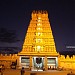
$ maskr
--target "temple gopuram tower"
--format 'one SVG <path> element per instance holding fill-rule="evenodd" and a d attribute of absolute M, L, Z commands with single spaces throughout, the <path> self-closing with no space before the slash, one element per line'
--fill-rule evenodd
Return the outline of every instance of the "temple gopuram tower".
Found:
<path fill-rule="evenodd" d="M 31 68 L 29 69 L 33 70 L 43 70 L 43 67 L 46 71 L 48 69 L 57 68 L 58 66 L 58 53 L 56 52 L 56 48 L 53 35 L 52 32 L 51 26 L 49 20 L 48 16 L 48 12 L 46 11 L 33 11 L 31 15 L 31 18 L 30 23 L 28 27 L 24 42 L 22 50 L 19 54 L 18 52 L 19 59 L 18 60 L 19 62 L 18 63 L 19 67 Z"/>

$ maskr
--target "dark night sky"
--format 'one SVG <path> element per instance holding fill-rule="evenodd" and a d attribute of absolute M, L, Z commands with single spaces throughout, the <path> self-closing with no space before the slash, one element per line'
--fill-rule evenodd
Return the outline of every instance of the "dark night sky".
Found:
<path fill-rule="evenodd" d="M 47 10 L 49 14 L 49 20 L 50 20 L 53 33 L 53 34 L 55 40 L 57 51 L 74 51 L 75 49 L 75 0 L 3 0 L 3 1 L 1 0 L 0 3 L 0 45 L 1 49 L 0 49 L 1 51 L 2 47 L 17 47 L 21 48 L 16 50 L 19 51 L 20 51 L 22 47 L 26 31 L 29 24 L 31 18 L 31 14 L 33 10 Z M 74 48 L 66 48 L 70 46 Z M 13 39 L 15 40 L 12 40 Z"/>

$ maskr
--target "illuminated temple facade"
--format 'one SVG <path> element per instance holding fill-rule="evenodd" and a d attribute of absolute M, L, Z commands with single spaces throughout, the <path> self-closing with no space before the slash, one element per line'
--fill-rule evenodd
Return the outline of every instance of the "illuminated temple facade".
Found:
<path fill-rule="evenodd" d="M 22 51 L 17 54 L 15 54 L 7 56 L 7 55 L 6 53 L 4 57 L 1 53 L 0 58 L 0 64 L 4 64 L 7 68 L 10 68 L 11 63 L 13 62 L 17 62 L 17 68 L 22 68 L 22 67 L 33 70 L 41 70 L 46 69 L 44 70 L 53 69 L 61 68 L 66 69 L 75 69 L 75 55 L 72 55 L 74 56 L 70 58 L 68 54 L 66 58 L 65 57 L 64 55 L 59 55 L 61 54 L 57 53 L 54 39 L 52 32 L 51 26 L 49 20 L 48 16 L 48 12 L 46 11 L 33 11 L 31 15 L 31 19 L 29 24 L 25 38 L 22 49 Z"/>
<path fill-rule="evenodd" d="M 49 20 L 47 11 L 42 11 L 44 12 L 40 11 L 33 11 L 31 16 L 32 16 L 30 23 L 28 27 L 27 33 L 25 39 L 23 46 L 23 48 L 21 52 L 17 54 L 21 56 L 20 57 L 21 62 L 18 62 L 21 64 L 18 66 L 23 65 L 26 67 L 30 67 L 29 66 L 33 69 L 38 69 L 36 68 L 40 69 L 43 69 L 44 66 L 46 70 L 47 68 L 49 67 L 47 66 L 56 68 L 58 65 L 58 61 L 57 63 L 58 59 L 58 52 L 57 54 L 54 40 L 52 33 L 52 30 L 51 29 Z M 25 62 L 25 64 L 21 63 L 24 62 Z M 24 61 L 25 59 L 26 61 L 26 62 Z M 27 62 L 28 61 L 30 62 Z M 29 64 L 31 65 L 28 65 Z"/>

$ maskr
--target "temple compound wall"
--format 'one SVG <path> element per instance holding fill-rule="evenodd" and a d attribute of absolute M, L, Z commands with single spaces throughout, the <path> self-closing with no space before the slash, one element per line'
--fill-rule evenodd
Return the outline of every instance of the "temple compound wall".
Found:
<path fill-rule="evenodd" d="M 58 59 L 59 65 L 58 67 L 60 68 L 61 67 L 65 70 L 72 70 L 70 69 L 75 70 L 75 55 L 74 55 L 71 57 L 70 58 L 68 54 L 66 57 L 63 55 L 59 55 L 59 61 Z"/>
<path fill-rule="evenodd" d="M 18 57 L 17 54 L 8 54 L 10 55 L 6 54 L 0 54 L 0 65 L 4 65 L 5 68 L 10 68 L 10 67 L 12 63 L 13 62 L 17 62 Z"/>

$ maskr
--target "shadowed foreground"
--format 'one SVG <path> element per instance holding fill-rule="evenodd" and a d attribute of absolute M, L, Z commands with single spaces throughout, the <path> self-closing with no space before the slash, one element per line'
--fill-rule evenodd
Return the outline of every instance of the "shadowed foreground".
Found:
<path fill-rule="evenodd" d="M 51 70 L 49 71 L 25 71 L 25 74 L 23 75 L 66 75 L 72 71 L 57 71 Z M 20 72 L 20 70 L 7 69 L 3 71 L 3 74 L 6 75 L 21 75 Z M 73 72 L 74 72 L 74 71 L 73 70 Z"/>

